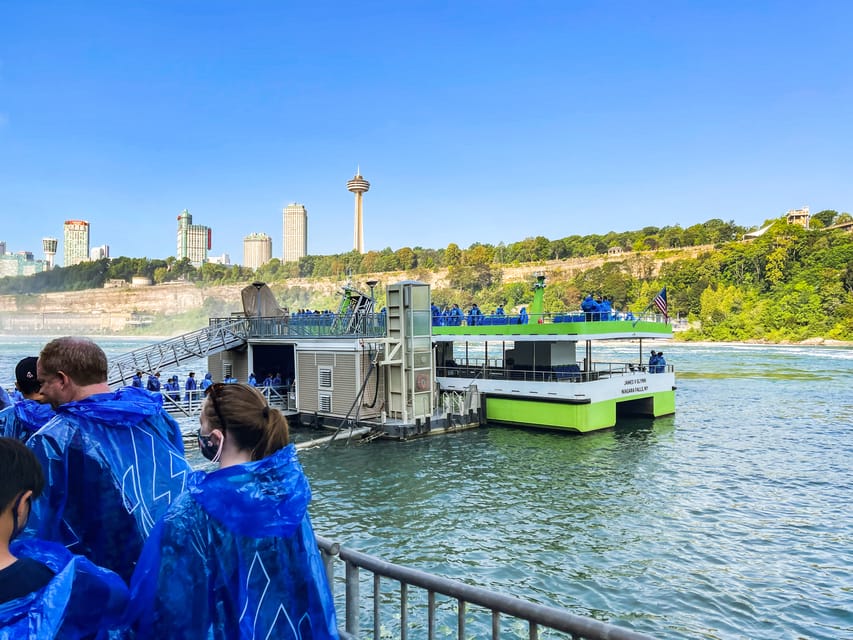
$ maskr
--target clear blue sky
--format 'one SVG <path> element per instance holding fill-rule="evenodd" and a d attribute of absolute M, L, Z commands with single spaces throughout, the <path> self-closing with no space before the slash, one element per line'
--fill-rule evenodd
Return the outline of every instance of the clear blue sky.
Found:
<path fill-rule="evenodd" d="M 0 5 L 0 235 L 10 251 L 32 250 L 40 257 L 42 236 L 61 238 L 64 219 L 83 218 L 91 223 L 91 245 L 110 244 L 112 256 L 164 258 L 175 253 L 176 216 L 185 208 L 213 231 L 213 254 L 229 253 L 234 263 L 242 262 L 242 237 L 258 230 L 272 236 L 274 255 L 281 257 L 282 207 L 296 200 L 309 209 L 309 253 L 339 253 L 352 249 L 353 198 L 344 185 L 358 167 L 372 185 L 364 200 L 366 248 L 511 242 L 539 234 L 550 238 L 680 224 L 684 227 L 716 217 L 750 227 L 793 208 L 853 210 L 853 2 L 522 1 L 368 2 L 201 1 L 193 2 L 47 2 L 7 0 Z"/>

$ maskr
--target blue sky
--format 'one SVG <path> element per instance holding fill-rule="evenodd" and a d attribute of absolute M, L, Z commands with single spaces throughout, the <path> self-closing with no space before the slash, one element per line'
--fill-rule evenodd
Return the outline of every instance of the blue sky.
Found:
<path fill-rule="evenodd" d="M 186 207 L 197 223 L 213 227 L 213 254 L 230 253 L 233 262 L 242 262 L 242 238 L 253 231 L 272 235 L 274 256 L 281 256 L 281 208 L 294 200 L 307 205 L 310 254 L 340 253 L 352 249 L 353 197 L 344 187 L 358 166 L 372 185 L 364 200 L 366 248 L 512 242 L 531 236 L 560 237 L 725 219 L 750 227 L 793 208 L 853 210 L 853 37 L 853 4 L 842 2 L 538 2 L 236 2 L 47 2 L 7 0 L 0 7 L 0 234 L 10 251 L 31 250 L 40 255 L 43 235 L 61 238 L 64 219 L 89 220 L 92 245 L 110 244 L 112 254 L 161 258 L 175 254 L 176 216 Z"/>

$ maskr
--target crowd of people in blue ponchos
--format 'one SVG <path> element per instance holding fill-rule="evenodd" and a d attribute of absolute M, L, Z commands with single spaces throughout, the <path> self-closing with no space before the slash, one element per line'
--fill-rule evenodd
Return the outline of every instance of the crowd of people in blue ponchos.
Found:
<path fill-rule="evenodd" d="M 50 341 L 38 355 L 22 359 L 15 368 L 16 392 L 0 415 L 0 638 L 200 638 L 222 640 L 236 638 L 338 638 L 332 595 L 307 511 L 311 491 L 296 455 L 283 414 L 270 406 L 260 389 L 246 384 L 214 383 L 208 374 L 198 386 L 205 391 L 196 437 L 201 455 L 216 466 L 212 471 L 192 471 L 184 455 L 184 441 L 178 424 L 164 409 L 158 373 L 151 374 L 143 389 L 135 378 L 130 385 L 112 391 L 107 384 L 107 359 L 100 347 L 86 338 L 66 337 Z"/>
<path fill-rule="evenodd" d="M 431 306 L 432 326 L 461 326 L 465 324 L 469 326 L 477 326 L 495 324 L 526 324 L 530 321 L 525 307 L 521 307 L 518 315 L 513 317 L 506 314 L 502 304 L 498 305 L 493 312 L 486 314 L 482 312 L 477 303 L 473 303 L 467 312 L 463 312 L 457 303 L 446 305 L 441 309 L 433 302 Z"/>
<path fill-rule="evenodd" d="M 494 311 L 486 314 L 482 312 L 477 303 L 472 303 L 467 312 L 463 311 L 457 303 L 446 305 L 442 308 L 434 303 L 431 306 L 432 326 L 477 326 L 497 324 L 526 324 L 530 321 L 526 307 L 521 307 L 517 315 L 507 316 L 503 304 L 498 305 Z M 621 320 L 635 320 L 633 312 L 619 312 L 614 309 L 612 300 L 606 296 L 594 296 L 590 293 L 583 298 L 580 304 L 581 313 L 549 314 L 549 318 L 554 322 Z"/>
<path fill-rule="evenodd" d="M 183 394 L 183 402 L 188 403 L 202 401 L 205 396 L 205 392 L 214 382 L 212 374 L 208 371 L 201 381 L 197 382 L 195 372 L 190 371 L 185 382 L 182 386 L 178 375 L 172 375 L 165 383 L 160 381 L 161 374 L 159 371 L 149 374 L 143 385 L 143 371 L 138 371 L 131 379 L 130 387 L 144 388 L 152 392 L 161 393 L 174 403 L 180 402 Z M 269 396 L 271 390 L 288 390 L 291 385 L 291 379 L 283 380 L 280 372 L 268 372 L 259 382 L 253 371 L 250 373 L 247 380 L 249 386 L 262 388 L 265 395 Z M 232 375 L 224 378 L 222 383 L 229 384 L 235 384 L 239 382 L 237 378 Z"/>

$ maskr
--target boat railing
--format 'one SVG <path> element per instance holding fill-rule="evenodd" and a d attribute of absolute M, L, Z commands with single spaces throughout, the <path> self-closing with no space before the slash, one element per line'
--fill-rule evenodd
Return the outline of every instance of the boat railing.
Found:
<path fill-rule="evenodd" d="M 521 365 L 505 366 L 496 363 L 503 361 L 499 359 L 489 359 L 473 358 L 466 361 L 436 367 L 436 377 L 471 379 L 478 378 L 485 380 L 514 380 L 526 382 L 588 382 L 619 375 L 630 375 L 640 372 L 648 372 L 649 367 L 643 364 L 619 362 L 593 362 L 589 370 L 583 370 L 577 365 L 557 365 L 539 368 L 525 367 Z M 649 373 L 673 372 L 672 365 L 657 365 L 664 370 L 654 370 Z"/>
<path fill-rule="evenodd" d="M 565 633 L 578 640 L 651 640 L 649 636 L 586 617 L 575 615 L 558 608 L 542 605 L 408 567 L 391 563 L 376 557 L 350 549 L 321 536 L 317 537 L 329 583 L 334 591 L 341 581 L 336 580 L 336 567 L 344 563 L 343 621 L 338 617 L 345 627 L 340 636 L 346 640 L 362 637 L 383 638 L 397 637 L 407 640 L 409 632 L 419 638 L 433 639 L 450 637 L 452 628 L 456 627 L 456 638 L 485 637 L 489 628 L 493 639 L 500 638 L 503 630 L 507 637 L 539 638 L 540 629 Z M 363 586 L 370 588 L 369 602 L 362 602 L 361 591 Z M 390 589 L 383 589 L 383 580 L 397 583 Z M 391 634 L 390 628 L 395 628 L 400 634 Z M 393 601 L 395 594 L 398 598 L 396 606 Z M 363 628 L 362 623 L 366 618 L 368 624 Z M 370 575 L 362 576 L 362 570 Z"/>
<path fill-rule="evenodd" d="M 333 337 L 384 337 L 386 333 L 385 313 L 360 314 L 356 321 L 348 322 L 332 313 L 322 314 L 309 314 L 294 316 L 254 317 L 242 318 L 242 325 L 247 338 L 287 338 L 314 337 L 318 338 Z M 210 318 L 211 326 L 234 323 L 234 318 Z"/>
<path fill-rule="evenodd" d="M 160 390 L 163 400 L 163 406 L 171 415 L 176 416 L 194 418 L 199 416 L 205 397 L 204 391 L 200 389 L 194 390 Z M 282 410 L 296 410 L 295 387 L 291 393 L 291 387 L 281 387 L 259 387 L 258 389 L 266 398 L 269 406 Z"/>
<path fill-rule="evenodd" d="M 433 317 L 433 326 L 485 326 L 531 324 L 553 324 L 579 322 L 595 322 L 618 321 L 666 323 L 672 321 L 667 317 L 658 313 L 647 312 L 635 314 L 631 312 L 594 312 L 572 311 L 558 311 L 526 315 L 508 315 L 486 314 L 478 316 L 468 316 L 452 318 Z"/>
<path fill-rule="evenodd" d="M 264 387 L 259 387 L 259 389 L 267 400 L 269 406 L 281 409 L 292 410 L 296 410 L 295 390 L 295 386 L 268 386 Z"/>

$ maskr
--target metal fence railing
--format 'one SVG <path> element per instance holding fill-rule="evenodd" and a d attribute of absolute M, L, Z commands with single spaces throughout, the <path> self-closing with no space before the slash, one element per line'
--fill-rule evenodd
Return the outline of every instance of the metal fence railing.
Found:
<path fill-rule="evenodd" d="M 482 609 L 489 619 L 485 626 L 491 628 L 490 637 L 494 640 L 501 638 L 503 617 L 514 621 L 512 636 L 537 640 L 542 629 L 562 633 L 548 637 L 569 637 L 575 640 L 651 640 L 651 636 L 589 618 L 575 615 L 561 609 L 538 604 L 418 570 L 391 563 L 376 557 L 343 547 L 322 536 L 317 536 L 329 582 L 335 588 L 335 564 L 345 564 L 345 585 L 342 638 L 353 639 L 361 637 L 390 638 L 389 626 L 399 626 L 399 640 L 407 640 L 410 630 L 416 629 L 418 638 L 435 639 L 449 637 L 452 632 L 445 620 L 439 623 L 439 604 L 437 596 L 444 596 L 455 605 L 455 637 L 459 640 L 472 637 L 469 619 L 475 608 Z M 362 602 L 360 590 L 360 570 L 372 573 L 372 607 Z M 392 591 L 399 594 L 398 608 L 393 606 L 388 591 L 382 591 L 382 579 L 394 581 L 400 586 Z M 426 594 L 426 599 L 410 597 L 410 586 Z M 362 617 L 372 618 L 366 630 L 361 628 Z M 449 616 L 446 606 L 440 612 Z M 473 637 L 486 637 L 481 632 Z M 437 630 L 441 623 L 441 634 Z"/>

